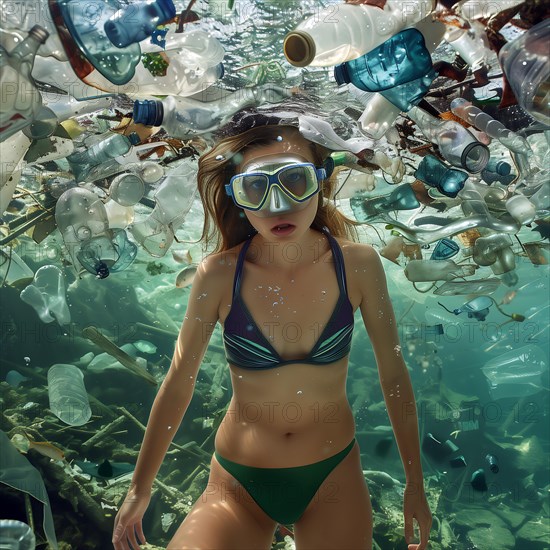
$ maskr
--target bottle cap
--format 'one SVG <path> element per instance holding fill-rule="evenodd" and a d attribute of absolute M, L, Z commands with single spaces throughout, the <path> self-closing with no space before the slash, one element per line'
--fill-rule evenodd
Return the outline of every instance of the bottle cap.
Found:
<path fill-rule="evenodd" d="M 351 81 L 349 73 L 347 63 L 343 63 L 334 67 L 334 76 L 336 81 L 339 86 L 341 86 Z"/>
<path fill-rule="evenodd" d="M 134 122 L 143 124 L 149 126 L 160 126 L 162 123 L 164 115 L 164 110 L 162 101 L 156 100 L 137 100 L 134 102 L 133 117 Z"/>
<path fill-rule="evenodd" d="M 39 25 L 34 25 L 29 31 L 29 35 L 32 36 L 42 44 L 44 44 L 48 38 L 49 36 L 49 32 L 44 28 Z"/>
<path fill-rule="evenodd" d="M 310 64 L 313 60 L 316 54 L 316 45 L 311 35 L 303 31 L 296 30 L 287 34 L 284 40 L 283 47 L 284 54 L 289 62 L 293 65 L 299 67 L 304 67 Z"/>

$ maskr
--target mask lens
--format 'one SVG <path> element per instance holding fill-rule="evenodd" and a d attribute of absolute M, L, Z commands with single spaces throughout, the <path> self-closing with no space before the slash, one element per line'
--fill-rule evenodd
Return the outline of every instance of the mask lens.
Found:
<path fill-rule="evenodd" d="M 294 167 L 290 167 L 280 172 L 279 176 L 279 180 L 288 192 L 297 198 L 300 199 L 307 195 L 312 189 L 312 185 L 315 186 L 314 176 L 311 172 L 311 170 L 304 166 L 298 166 Z"/>
<path fill-rule="evenodd" d="M 237 182 L 237 198 L 239 203 L 244 206 L 255 208 L 260 205 L 266 194 L 268 186 L 268 180 L 267 176 L 257 175 L 243 175 Z"/>

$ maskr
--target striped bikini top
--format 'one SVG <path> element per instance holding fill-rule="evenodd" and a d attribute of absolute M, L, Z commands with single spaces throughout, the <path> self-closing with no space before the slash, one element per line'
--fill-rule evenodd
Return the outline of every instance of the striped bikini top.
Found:
<path fill-rule="evenodd" d="M 306 357 L 289 360 L 283 360 L 257 326 L 241 296 L 240 291 L 244 261 L 247 250 L 252 240 L 252 236 L 245 242 L 238 257 L 233 286 L 233 298 L 230 311 L 224 323 L 223 338 L 227 362 L 244 369 L 269 369 L 295 363 L 317 364 L 321 365 L 335 362 L 348 354 L 350 349 L 354 323 L 353 308 L 348 298 L 344 262 L 341 248 L 325 226 L 322 231 L 327 237 L 331 246 L 340 293 L 339 297 L 331 317 L 313 348 Z"/>

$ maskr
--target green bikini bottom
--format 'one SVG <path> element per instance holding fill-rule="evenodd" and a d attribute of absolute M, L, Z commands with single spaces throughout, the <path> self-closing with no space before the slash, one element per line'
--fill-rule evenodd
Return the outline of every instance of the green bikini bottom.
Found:
<path fill-rule="evenodd" d="M 215 456 L 221 466 L 235 478 L 246 490 L 263 511 L 275 521 L 281 524 L 293 524 L 300 518 L 322 483 L 334 468 L 348 455 L 355 443 L 355 437 L 346 448 L 331 457 L 315 463 L 297 467 L 279 468 L 261 468 L 242 465 L 226 459 L 215 452 Z"/>

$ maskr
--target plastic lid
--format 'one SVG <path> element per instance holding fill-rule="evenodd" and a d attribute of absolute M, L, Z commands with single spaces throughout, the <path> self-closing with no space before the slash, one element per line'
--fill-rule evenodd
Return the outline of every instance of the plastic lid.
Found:
<path fill-rule="evenodd" d="M 316 46 L 312 36 L 303 31 L 294 31 L 287 34 L 284 40 L 283 47 L 284 54 L 289 62 L 293 65 L 299 67 L 303 67 L 309 65 L 313 60 L 316 54 Z"/>
<path fill-rule="evenodd" d="M 336 81 L 339 86 L 351 82 L 347 64 L 343 63 L 334 67 L 334 76 Z"/>
<path fill-rule="evenodd" d="M 134 102 L 133 115 L 133 119 L 135 123 L 140 123 L 149 126 L 160 126 L 162 123 L 164 115 L 164 110 L 162 101 L 158 100 L 137 100 Z"/>

